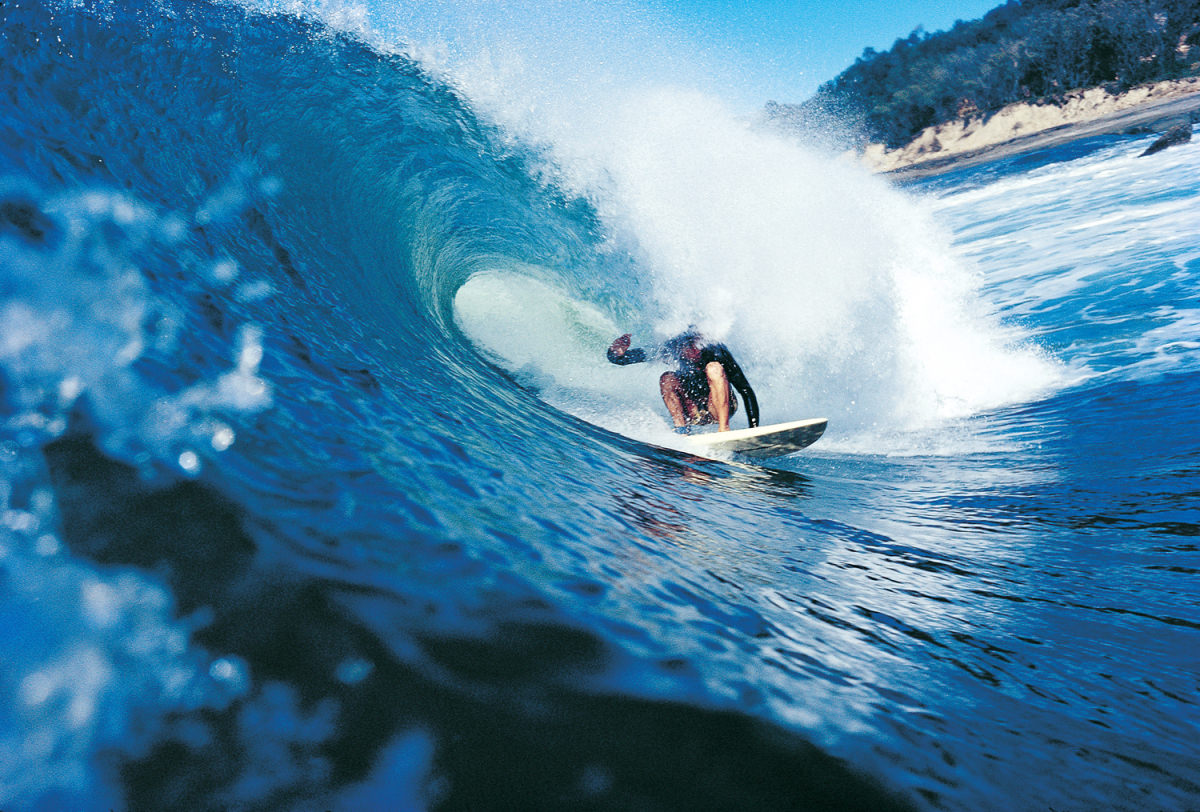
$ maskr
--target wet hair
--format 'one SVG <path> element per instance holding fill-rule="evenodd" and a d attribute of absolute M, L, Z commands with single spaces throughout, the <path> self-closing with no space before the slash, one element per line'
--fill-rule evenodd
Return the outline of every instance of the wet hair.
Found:
<path fill-rule="evenodd" d="M 702 333 L 692 324 L 686 331 L 666 341 L 663 345 L 670 355 L 678 357 L 686 346 L 694 344 L 702 347 L 706 342 Z"/>

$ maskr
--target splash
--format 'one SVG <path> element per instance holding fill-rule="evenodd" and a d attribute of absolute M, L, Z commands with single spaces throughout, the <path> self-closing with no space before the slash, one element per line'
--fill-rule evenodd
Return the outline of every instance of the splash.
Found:
<path fill-rule="evenodd" d="M 629 256 L 641 280 L 633 292 L 620 286 L 595 297 L 580 280 L 605 277 L 604 255 L 587 264 L 538 273 L 603 310 L 620 330 L 639 328 L 645 341 L 659 340 L 692 323 L 732 346 L 760 393 L 766 422 L 822 413 L 832 419 L 831 437 L 858 436 L 864 448 L 897 431 L 925 431 L 1003 406 L 1038 399 L 1067 380 L 1062 365 L 1039 348 L 1019 323 L 1006 323 L 981 292 L 982 279 L 970 262 L 959 255 L 931 207 L 816 143 L 768 132 L 735 105 L 754 94 L 716 55 L 697 50 L 663 17 L 632 3 L 569 2 L 546 8 L 515 0 L 498 5 L 381 3 L 364 15 L 359 4 L 313 4 L 327 20 L 353 16 L 376 39 L 403 50 L 460 91 L 474 111 L 498 125 L 514 154 L 536 155 L 535 170 L 546 185 L 586 199 L 601 220 L 609 256 Z M 512 366 L 487 332 L 467 332 L 509 370 L 549 393 L 548 379 L 579 391 L 578 382 L 562 379 L 562 369 L 579 363 L 549 354 Z M 516 303 L 504 317 L 533 334 L 542 311 Z M 570 411 L 582 415 L 604 396 L 595 392 Z M 561 334 L 562 346 L 577 346 L 577 337 Z"/>
<path fill-rule="evenodd" d="M 681 84 L 666 86 L 645 75 L 638 81 L 603 81 L 582 91 L 571 76 L 548 88 L 543 73 L 525 68 L 538 54 L 518 53 L 498 68 L 494 54 L 487 54 L 488 72 L 463 67 L 457 80 L 472 101 L 521 142 L 544 145 L 544 178 L 588 199 L 603 220 L 611 251 L 632 256 L 642 278 L 636 306 L 610 315 L 625 328 L 642 327 L 644 341 L 661 339 L 693 322 L 734 349 L 760 393 L 766 422 L 817 414 L 831 416 L 834 436 L 848 433 L 873 440 L 896 431 L 921 430 L 1041 396 L 1063 382 L 1063 370 L 1018 325 L 1005 323 L 981 292 L 982 279 L 969 262 L 955 253 L 950 235 L 923 200 L 888 185 L 846 159 L 758 127 L 715 94 Z M 563 277 L 604 274 L 600 267 L 562 268 Z"/>

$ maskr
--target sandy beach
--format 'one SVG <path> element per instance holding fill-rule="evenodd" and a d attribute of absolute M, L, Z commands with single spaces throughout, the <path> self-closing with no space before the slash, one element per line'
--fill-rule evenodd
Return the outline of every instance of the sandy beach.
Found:
<path fill-rule="evenodd" d="M 858 158 L 874 171 L 904 178 L 924 177 L 1098 135 L 1140 132 L 1149 134 L 1165 131 L 1171 124 L 1200 117 L 1200 78 L 1188 78 L 1135 87 L 1121 94 L 1111 94 L 1102 87 L 1065 93 L 1058 104 L 1016 104 L 1008 106 L 991 116 L 955 120 L 928 128 L 906 146 L 890 151 L 880 144 L 870 144 Z"/>

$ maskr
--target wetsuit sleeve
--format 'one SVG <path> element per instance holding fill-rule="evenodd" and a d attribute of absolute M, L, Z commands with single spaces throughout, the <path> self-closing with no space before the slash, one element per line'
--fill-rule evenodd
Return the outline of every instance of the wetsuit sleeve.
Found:
<path fill-rule="evenodd" d="M 728 350 L 722 347 L 717 359 L 723 366 L 730 384 L 741 396 L 745 406 L 749 427 L 753 428 L 759 426 L 759 408 L 756 396 L 749 384 L 743 372 Z"/>

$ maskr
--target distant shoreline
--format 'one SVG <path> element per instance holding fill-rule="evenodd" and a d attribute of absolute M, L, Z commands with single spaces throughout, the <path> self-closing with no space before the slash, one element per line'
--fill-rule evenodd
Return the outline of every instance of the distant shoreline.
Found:
<path fill-rule="evenodd" d="M 1175 122 L 1200 118 L 1200 77 L 1154 83 L 1137 87 L 1115 96 L 1102 88 L 1069 92 L 1057 103 L 1011 105 L 990 116 L 954 120 L 927 128 L 906 146 L 890 151 L 880 144 L 870 144 L 858 156 L 860 161 L 875 172 L 903 179 L 927 177 L 1024 153 L 1060 145 L 1084 138 L 1107 134 L 1140 132 L 1151 133 L 1166 129 Z"/>

